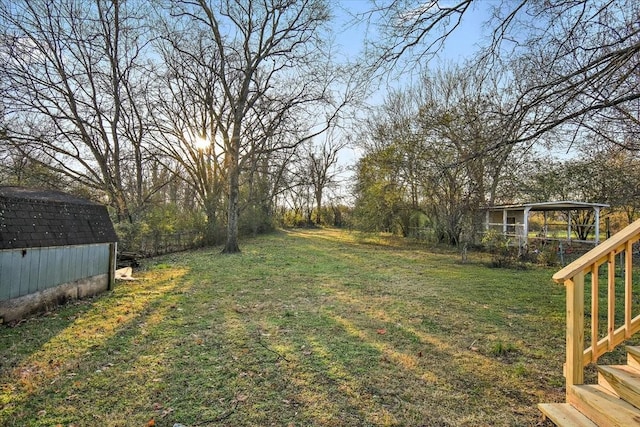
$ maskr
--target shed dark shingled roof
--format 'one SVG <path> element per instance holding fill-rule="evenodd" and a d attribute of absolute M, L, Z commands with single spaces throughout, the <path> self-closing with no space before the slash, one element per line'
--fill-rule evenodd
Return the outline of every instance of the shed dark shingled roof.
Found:
<path fill-rule="evenodd" d="M 0 186 L 0 249 L 10 249 L 40 247 L 75 245 L 116 242 L 117 238 L 111 221 L 105 206 L 57 191 Z"/>

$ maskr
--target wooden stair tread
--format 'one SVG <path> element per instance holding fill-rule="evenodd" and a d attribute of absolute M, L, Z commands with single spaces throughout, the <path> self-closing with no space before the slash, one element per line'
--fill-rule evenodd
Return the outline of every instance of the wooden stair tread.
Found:
<path fill-rule="evenodd" d="M 574 407 L 567 403 L 548 403 L 546 404 L 538 404 L 538 407 L 545 416 L 547 418 L 560 427 L 599 427 Z"/>
<path fill-rule="evenodd" d="M 600 385 L 614 393 L 622 399 L 640 409 L 640 371 L 632 366 L 624 365 L 618 365 L 616 366 L 598 366 L 598 382 Z"/>
<path fill-rule="evenodd" d="M 615 396 L 599 385 L 576 385 L 571 388 L 571 392 L 568 397 L 568 401 L 580 411 L 595 423 L 600 426 L 629 426 L 640 425 L 640 410 L 634 406 Z"/>

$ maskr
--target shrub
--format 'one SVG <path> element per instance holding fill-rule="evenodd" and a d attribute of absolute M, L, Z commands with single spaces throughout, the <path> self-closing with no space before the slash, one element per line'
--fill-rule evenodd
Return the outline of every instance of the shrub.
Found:
<path fill-rule="evenodd" d="M 557 248 L 554 246 L 547 246 L 541 250 L 538 254 L 538 263 L 545 266 L 554 266 L 558 265 L 558 257 Z"/>
<path fill-rule="evenodd" d="M 495 230 L 488 230 L 482 238 L 482 243 L 486 249 L 492 256 L 492 258 L 490 266 L 499 268 L 510 267 L 516 262 L 518 257 L 517 248 L 512 247 L 510 244 L 511 240 L 502 234 Z"/>

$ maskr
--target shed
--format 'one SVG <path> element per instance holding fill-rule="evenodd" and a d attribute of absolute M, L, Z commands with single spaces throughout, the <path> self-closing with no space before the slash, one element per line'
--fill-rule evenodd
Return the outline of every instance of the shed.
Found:
<path fill-rule="evenodd" d="M 530 230 L 529 221 L 531 212 L 540 212 L 544 214 L 543 226 L 536 237 L 551 240 L 560 240 L 560 237 L 554 237 L 549 231 L 549 226 L 547 219 L 547 212 L 565 212 L 567 216 L 567 222 L 561 226 L 565 228 L 560 232 L 563 236 L 562 240 L 575 241 L 572 237 L 572 225 L 571 216 L 573 211 L 588 210 L 594 210 L 594 222 L 588 227 L 593 227 L 593 233 L 594 239 L 588 243 L 598 244 L 600 239 L 600 210 L 609 207 L 608 204 L 571 201 L 550 201 L 545 202 L 505 205 L 488 207 L 486 213 L 485 230 L 496 229 L 506 236 L 513 238 L 517 244 L 522 245 L 526 244 L 530 238 Z"/>
<path fill-rule="evenodd" d="M 105 206 L 57 191 L 0 186 L 0 323 L 18 319 L 26 315 L 69 300 L 91 296 L 111 288 L 114 280 L 117 237 Z"/>

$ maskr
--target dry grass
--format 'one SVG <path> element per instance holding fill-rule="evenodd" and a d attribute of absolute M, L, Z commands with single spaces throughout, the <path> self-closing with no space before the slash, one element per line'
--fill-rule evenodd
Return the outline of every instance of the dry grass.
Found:
<path fill-rule="evenodd" d="M 390 236 L 377 236 L 334 230 L 298 230 L 277 233 L 244 242 L 242 255 L 220 256 L 218 248 L 163 257 L 149 261 L 137 282 L 119 283 L 114 291 L 93 300 L 75 303 L 0 331 L 0 426 L 145 426 L 153 419 L 157 426 L 187 425 L 274 426 L 355 426 L 378 425 L 429 426 L 513 426 L 538 425 L 541 420 L 536 403 L 563 400 L 562 378 L 564 289 L 550 281 L 551 269 L 514 270 L 489 268 L 477 260 L 461 265 L 459 255 L 433 252 Z"/>

